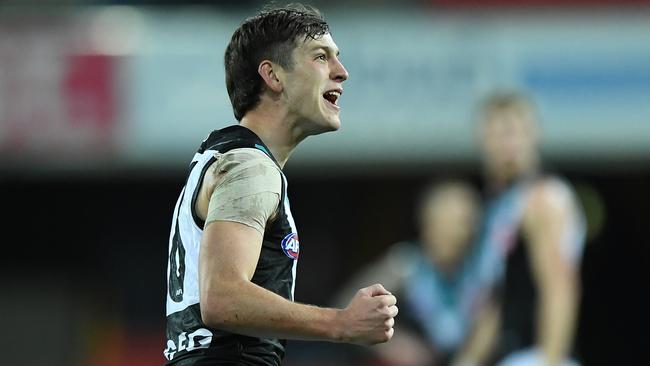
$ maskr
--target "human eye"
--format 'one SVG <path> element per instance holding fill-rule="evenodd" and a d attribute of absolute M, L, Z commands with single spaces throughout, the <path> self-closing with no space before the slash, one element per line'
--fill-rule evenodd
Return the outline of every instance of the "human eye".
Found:
<path fill-rule="evenodd" d="M 316 57 L 317 60 L 327 61 L 327 58 L 325 54 L 323 53 L 319 53 Z"/>

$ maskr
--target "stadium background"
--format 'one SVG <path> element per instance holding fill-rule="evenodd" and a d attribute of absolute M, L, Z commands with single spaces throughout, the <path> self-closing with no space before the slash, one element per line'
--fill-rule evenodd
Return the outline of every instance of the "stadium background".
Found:
<path fill-rule="evenodd" d="M 590 236 L 583 263 L 583 298 L 576 342 L 585 365 L 650 363 L 648 326 L 650 257 L 647 222 L 650 202 L 650 4 L 645 1 L 550 0 L 315 2 L 329 21 L 351 76 L 341 101 L 343 126 L 338 133 L 307 139 L 285 167 L 302 244 L 296 295 L 299 301 L 327 306 L 338 288 L 360 266 L 376 258 L 393 242 L 415 236 L 413 210 L 418 189 L 432 178 L 463 177 L 481 187 L 479 151 L 475 148 L 474 114 L 477 101 L 494 88 L 517 88 L 532 94 L 539 106 L 544 138 L 543 153 L 550 169 L 566 175 L 576 186 L 590 219 Z M 191 155 L 210 130 L 234 123 L 223 80 L 222 55 L 229 36 L 240 21 L 261 6 L 258 1 L 70 1 L 0 1 L 0 189 L 3 199 L 1 278 L 5 281 L 0 299 L 2 366 L 72 365 L 157 365 L 163 362 L 166 251 L 171 214 Z M 318 343 L 292 342 L 287 365 L 345 365 L 341 355 L 355 352 L 347 348 Z"/>

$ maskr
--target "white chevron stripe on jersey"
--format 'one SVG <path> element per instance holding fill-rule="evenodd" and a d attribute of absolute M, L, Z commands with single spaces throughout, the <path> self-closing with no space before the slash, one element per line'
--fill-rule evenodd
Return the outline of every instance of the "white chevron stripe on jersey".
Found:
<path fill-rule="evenodd" d="M 179 302 L 174 301 L 170 296 L 170 291 L 167 292 L 166 315 L 181 311 L 194 304 L 199 303 L 198 268 L 200 242 L 203 230 L 196 225 L 192 213 L 192 197 L 200 182 L 201 174 L 205 166 L 215 155 L 217 151 L 211 150 L 207 150 L 202 153 L 196 153 L 191 162 L 195 164 L 189 176 L 185 187 L 180 195 L 174 212 L 174 216 L 169 245 L 169 253 L 171 253 L 173 244 L 173 238 L 175 234 L 179 235 L 185 250 L 185 256 L 184 260 L 185 270 L 182 287 L 182 300 Z M 167 275 L 170 276 L 170 264 L 168 263 Z M 174 232 L 178 226 L 179 233 Z"/>

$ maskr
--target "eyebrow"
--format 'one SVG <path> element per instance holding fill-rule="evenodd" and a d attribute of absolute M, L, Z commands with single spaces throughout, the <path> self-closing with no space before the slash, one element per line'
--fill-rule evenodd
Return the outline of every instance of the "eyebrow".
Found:
<path fill-rule="evenodd" d="M 328 53 L 335 53 L 336 57 L 340 55 L 340 51 L 339 49 L 335 49 L 328 46 L 322 45 L 317 45 L 313 47 L 312 48 L 311 50 L 312 52 L 318 49 L 321 49 L 327 52 Z"/>

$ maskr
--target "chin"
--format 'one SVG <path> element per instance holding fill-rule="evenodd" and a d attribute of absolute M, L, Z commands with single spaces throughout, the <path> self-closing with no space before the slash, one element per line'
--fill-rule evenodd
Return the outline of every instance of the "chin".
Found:
<path fill-rule="evenodd" d="M 341 124 L 339 118 L 334 118 L 336 119 L 326 119 L 316 125 L 315 130 L 312 134 L 313 135 L 336 131 L 340 128 Z"/>
<path fill-rule="evenodd" d="M 337 118 L 336 120 L 331 122 L 330 124 L 331 126 L 331 130 L 329 131 L 336 131 L 340 129 L 341 125 L 341 123 L 339 119 Z"/>

